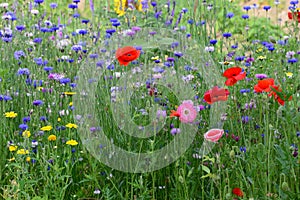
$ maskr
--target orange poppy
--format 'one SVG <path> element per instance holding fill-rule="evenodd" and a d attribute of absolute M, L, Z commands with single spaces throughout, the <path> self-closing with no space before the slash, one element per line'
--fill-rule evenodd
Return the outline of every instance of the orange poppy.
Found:
<path fill-rule="evenodd" d="M 259 80 L 257 85 L 254 86 L 254 88 L 255 92 L 259 93 L 266 92 L 270 92 L 271 90 L 270 86 L 274 86 L 274 79 L 270 78 L 267 79 Z"/>
<path fill-rule="evenodd" d="M 230 93 L 228 89 L 220 88 L 216 86 L 214 87 L 210 90 L 206 91 L 204 95 L 204 100 L 209 104 L 211 104 L 218 101 L 225 101 L 227 100 Z"/>
<path fill-rule="evenodd" d="M 119 48 L 116 52 L 116 57 L 118 60 L 121 66 L 123 65 L 126 66 L 132 61 L 136 60 L 140 55 L 140 51 L 135 49 L 134 47 L 130 46 L 125 46 L 127 47 Z"/>
<path fill-rule="evenodd" d="M 246 72 L 242 72 L 242 68 L 238 67 L 234 67 L 230 68 L 224 71 L 223 76 L 227 78 L 226 83 L 225 81 L 225 85 L 229 86 L 233 86 L 235 84 L 240 80 L 243 80 L 246 76 Z"/>

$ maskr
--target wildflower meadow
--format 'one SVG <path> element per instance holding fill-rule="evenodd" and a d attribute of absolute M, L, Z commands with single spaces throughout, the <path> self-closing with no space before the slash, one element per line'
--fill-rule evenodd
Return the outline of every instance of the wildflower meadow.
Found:
<path fill-rule="evenodd" d="M 0 126 L 0 199 L 15 200 L 78 200 L 214 200 L 261 199 L 300 200 L 300 158 L 298 154 L 300 138 L 300 4 L 298 0 L 275 1 L 261 0 L 106 0 L 0 0 L 1 21 L 0 26 L 0 111 L 1 115 Z"/>

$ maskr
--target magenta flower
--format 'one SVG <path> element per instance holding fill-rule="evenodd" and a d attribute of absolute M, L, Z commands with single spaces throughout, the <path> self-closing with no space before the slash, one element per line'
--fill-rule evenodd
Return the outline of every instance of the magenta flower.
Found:
<path fill-rule="evenodd" d="M 190 100 L 186 101 L 182 101 L 184 102 L 178 107 L 177 112 L 180 115 L 179 120 L 183 123 L 190 123 L 194 121 L 196 119 L 197 113 L 196 109 L 195 109 L 192 101 Z"/>
<path fill-rule="evenodd" d="M 204 134 L 204 136 L 205 140 L 213 142 L 217 142 L 222 136 L 224 134 L 224 130 L 222 129 L 210 129 L 209 131 Z"/>

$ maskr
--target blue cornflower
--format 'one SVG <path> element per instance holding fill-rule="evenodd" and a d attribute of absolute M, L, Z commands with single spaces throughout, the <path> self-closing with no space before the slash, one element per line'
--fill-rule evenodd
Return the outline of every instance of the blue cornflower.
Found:
<path fill-rule="evenodd" d="M 27 28 L 23 25 L 17 25 L 15 29 L 21 32 L 22 31 L 26 29 Z"/>
<path fill-rule="evenodd" d="M 42 42 L 42 38 L 34 38 L 33 41 L 35 43 L 41 43 Z"/>
<path fill-rule="evenodd" d="M 74 13 L 73 16 L 73 18 L 79 18 L 80 16 L 80 14 L 78 13 Z"/>
<path fill-rule="evenodd" d="M 19 128 L 23 130 L 27 130 L 28 129 L 28 125 L 26 124 L 21 124 L 20 123 Z"/>
<path fill-rule="evenodd" d="M 66 84 L 71 82 L 71 79 L 69 78 L 64 78 L 60 79 L 60 81 L 61 84 Z"/>
<path fill-rule="evenodd" d="M 22 120 L 24 124 L 25 124 L 30 121 L 30 116 L 26 116 L 28 117 L 24 117 Z"/>
<path fill-rule="evenodd" d="M 19 74 L 17 75 L 30 75 L 30 72 L 28 68 L 23 68 L 19 69 L 17 73 Z"/>
<path fill-rule="evenodd" d="M 117 31 L 114 29 L 107 29 L 106 32 L 107 33 L 111 35 Z"/>
<path fill-rule="evenodd" d="M 249 6 L 244 6 L 243 9 L 247 11 L 248 11 L 252 8 Z"/>
<path fill-rule="evenodd" d="M 74 45 L 70 48 L 74 51 L 77 52 L 82 50 L 82 46 L 80 45 Z"/>
<path fill-rule="evenodd" d="M 272 8 L 270 7 L 272 6 L 267 6 L 269 5 L 263 7 L 263 9 L 267 11 Z"/>
<path fill-rule="evenodd" d="M 14 54 L 15 59 L 19 60 L 21 57 L 25 57 L 25 53 L 21 50 L 19 51 L 15 51 Z"/>
<path fill-rule="evenodd" d="M 243 15 L 242 16 L 243 19 L 248 19 L 249 17 L 249 15 L 245 14 Z"/>
<path fill-rule="evenodd" d="M 44 0 L 34 0 L 34 3 L 40 4 L 44 2 Z"/>
<path fill-rule="evenodd" d="M 47 121 L 47 117 L 45 116 L 41 116 L 40 119 L 40 121 L 46 122 Z"/>
<path fill-rule="evenodd" d="M 289 2 L 291 3 L 290 4 L 295 6 L 296 5 L 300 2 L 297 0 L 293 0 Z"/>
<path fill-rule="evenodd" d="M 88 33 L 88 31 L 84 29 L 81 29 L 77 31 L 78 33 L 79 34 L 84 35 Z"/>
<path fill-rule="evenodd" d="M 3 96 L 4 101 L 11 101 L 12 99 L 12 97 L 10 96 L 5 95 L 4 98 Z"/>
<path fill-rule="evenodd" d="M 99 57 L 99 55 L 97 54 L 91 54 L 90 53 L 89 58 L 95 59 Z"/>
<path fill-rule="evenodd" d="M 78 8 L 77 4 L 70 4 L 69 3 L 68 8 L 73 9 L 74 9 Z"/>
<path fill-rule="evenodd" d="M 41 100 L 34 100 L 33 103 L 33 105 L 38 106 L 43 105 L 44 102 Z"/>
<path fill-rule="evenodd" d="M 86 24 L 90 22 L 90 20 L 88 19 L 82 19 L 81 23 L 82 22 L 84 24 Z"/>
<path fill-rule="evenodd" d="M 292 63 L 291 64 L 298 62 L 298 59 L 296 58 L 290 58 L 292 59 L 288 59 L 288 63 Z"/>
<path fill-rule="evenodd" d="M 235 60 L 238 61 L 243 61 L 245 58 L 245 56 L 236 56 Z"/>
<path fill-rule="evenodd" d="M 216 39 L 212 39 L 211 41 L 210 39 L 210 44 L 214 45 L 218 42 L 217 41 Z"/>
<path fill-rule="evenodd" d="M 154 1 L 152 1 L 151 4 L 153 7 L 156 7 L 157 3 Z"/>
<path fill-rule="evenodd" d="M 248 93 L 252 90 L 248 89 L 241 89 L 240 92 L 241 94 Z"/>
<path fill-rule="evenodd" d="M 113 26 L 117 27 L 121 25 L 122 24 L 118 21 L 119 22 L 113 22 L 112 25 Z"/>
<path fill-rule="evenodd" d="M 223 33 L 223 37 L 228 38 L 232 36 L 232 34 L 228 32 L 227 33 Z"/>
<path fill-rule="evenodd" d="M 244 153 L 246 153 L 246 147 L 240 147 L 240 151 Z"/>
<path fill-rule="evenodd" d="M 52 71 L 53 69 L 53 67 L 47 66 L 46 65 L 43 69 L 48 72 L 48 71 Z"/>
<path fill-rule="evenodd" d="M 188 22 L 189 24 L 193 24 L 194 23 L 193 19 L 189 19 Z"/>
<path fill-rule="evenodd" d="M 230 12 L 228 13 L 227 13 L 226 17 L 230 19 L 233 17 L 234 17 L 234 13 Z"/>

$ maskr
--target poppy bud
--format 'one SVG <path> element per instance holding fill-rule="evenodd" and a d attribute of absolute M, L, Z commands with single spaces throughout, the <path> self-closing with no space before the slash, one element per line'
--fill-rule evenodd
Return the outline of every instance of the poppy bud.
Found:
<path fill-rule="evenodd" d="M 289 187 L 287 182 L 283 182 L 282 185 L 282 190 L 287 191 L 289 190 Z"/>
<path fill-rule="evenodd" d="M 229 154 L 229 155 L 232 160 L 235 156 L 235 154 L 234 150 L 231 150 Z"/>

